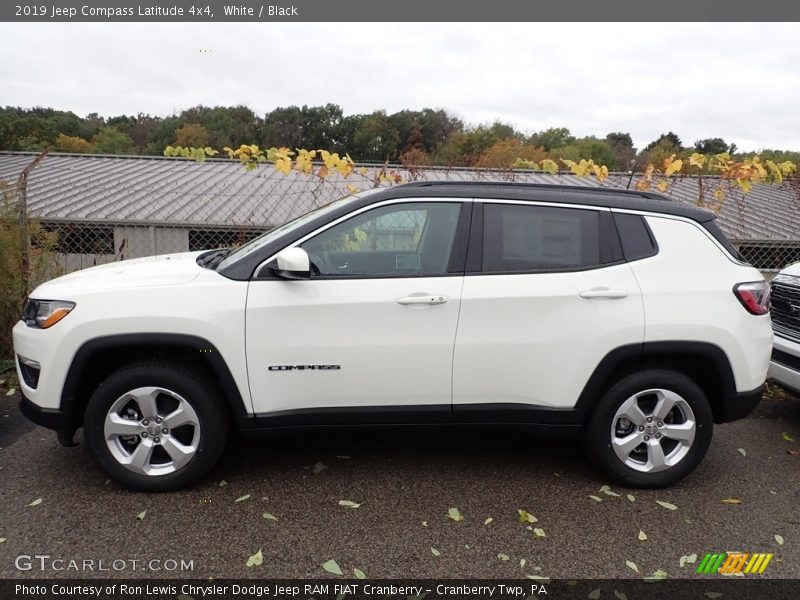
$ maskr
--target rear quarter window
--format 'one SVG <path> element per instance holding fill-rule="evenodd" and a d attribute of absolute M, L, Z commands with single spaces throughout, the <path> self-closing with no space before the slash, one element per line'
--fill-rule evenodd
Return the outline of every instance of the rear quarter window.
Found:
<path fill-rule="evenodd" d="M 614 213 L 613 217 L 619 236 L 624 257 L 628 261 L 637 260 L 655 255 L 659 251 L 654 237 L 644 218 L 640 215 L 623 213 Z"/>

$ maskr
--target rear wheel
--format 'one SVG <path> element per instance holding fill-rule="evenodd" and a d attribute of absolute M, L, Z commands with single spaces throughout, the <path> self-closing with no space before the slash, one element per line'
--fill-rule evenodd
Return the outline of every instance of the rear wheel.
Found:
<path fill-rule="evenodd" d="M 710 444 L 713 426 L 713 415 L 705 394 L 692 380 L 680 373 L 668 370 L 648 370 L 626 377 L 610 388 L 600 401 L 587 427 L 587 449 L 591 458 L 619 482 L 636 487 L 662 487 L 687 476 L 703 459 Z"/>
<path fill-rule="evenodd" d="M 168 491 L 191 485 L 206 475 L 218 460 L 227 440 L 227 417 L 217 387 L 201 375 L 180 365 L 147 362 L 130 366 L 114 373 L 99 386 L 89 401 L 84 420 L 86 441 L 96 460 L 112 479 L 129 488 L 144 491 Z"/>

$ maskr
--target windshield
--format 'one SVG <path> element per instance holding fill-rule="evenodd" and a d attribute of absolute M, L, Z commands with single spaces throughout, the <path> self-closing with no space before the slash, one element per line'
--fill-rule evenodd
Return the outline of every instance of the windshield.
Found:
<path fill-rule="evenodd" d="M 221 270 L 258 250 L 283 235 L 290 232 L 315 218 L 333 210 L 354 199 L 363 195 L 363 193 L 359 194 L 347 196 L 315 209 L 266 232 L 231 252 L 217 266 L 217 270 Z"/>

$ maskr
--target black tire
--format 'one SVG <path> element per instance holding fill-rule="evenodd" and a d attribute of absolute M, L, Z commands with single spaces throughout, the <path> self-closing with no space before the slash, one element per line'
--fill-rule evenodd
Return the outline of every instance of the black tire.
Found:
<path fill-rule="evenodd" d="M 227 442 L 229 419 L 222 394 L 214 383 L 199 372 L 183 365 L 163 362 L 149 361 L 130 365 L 115 372 L 100 384 L 90 398 L 84 417 L 84 436 L 91 453 L 99 465 L 111 479 L 124 486 L 138 491 L 155 492 L 172 491 L 193 485 L 207 475 L 217 462 Z M 104 431 L 106 417 L 117 400 L 132 390 L 149 386 L 163 388 L 179 394 L 193 409 L 199 423 L 199 437 L 194 454 L 185 465 L 170 473 L 154 475 L 134 472 L 122 464 L 115 458 L 106 442 Z"/>
<path fill-rule="evenodd" d="M 702 389 L 686 375 L 675 371 L 663 369 L 654 369 L 635 373 L 625 377 L 608 389 L 596 406 L 586 427 L 585 448 L 591 460 L 617 482 L 629 486 L 643 488 L 655 488 L 667 486 L 683 478 L 693 471 L 705 456 L 711 441 L 713 432 L 713 414 L 709 403 Z M 662 389 L 678 394 L 691 408 L 696 426 L 694 439 L 683 457 L 674 465 L 658 472 L 642 472 L 625 464 L 612 447 L 612 431 L 616 426 L 615 415 L 625 401 L 645 390 Z M 644 396 L 643 401 L 648 401 L 648 397 Z"/>

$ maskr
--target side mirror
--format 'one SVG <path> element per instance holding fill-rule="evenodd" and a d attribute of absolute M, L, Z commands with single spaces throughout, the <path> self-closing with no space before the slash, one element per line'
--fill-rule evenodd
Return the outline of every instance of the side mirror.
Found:
<path fill-rule="evenodd" d="M 306 251 L 298 247 L 284 249 L 276 257 L 277 266 L 272 268 L 277 276 L 287 279 L 306 279 L 310 278 L 310 261 L 309 256 Z"/>

